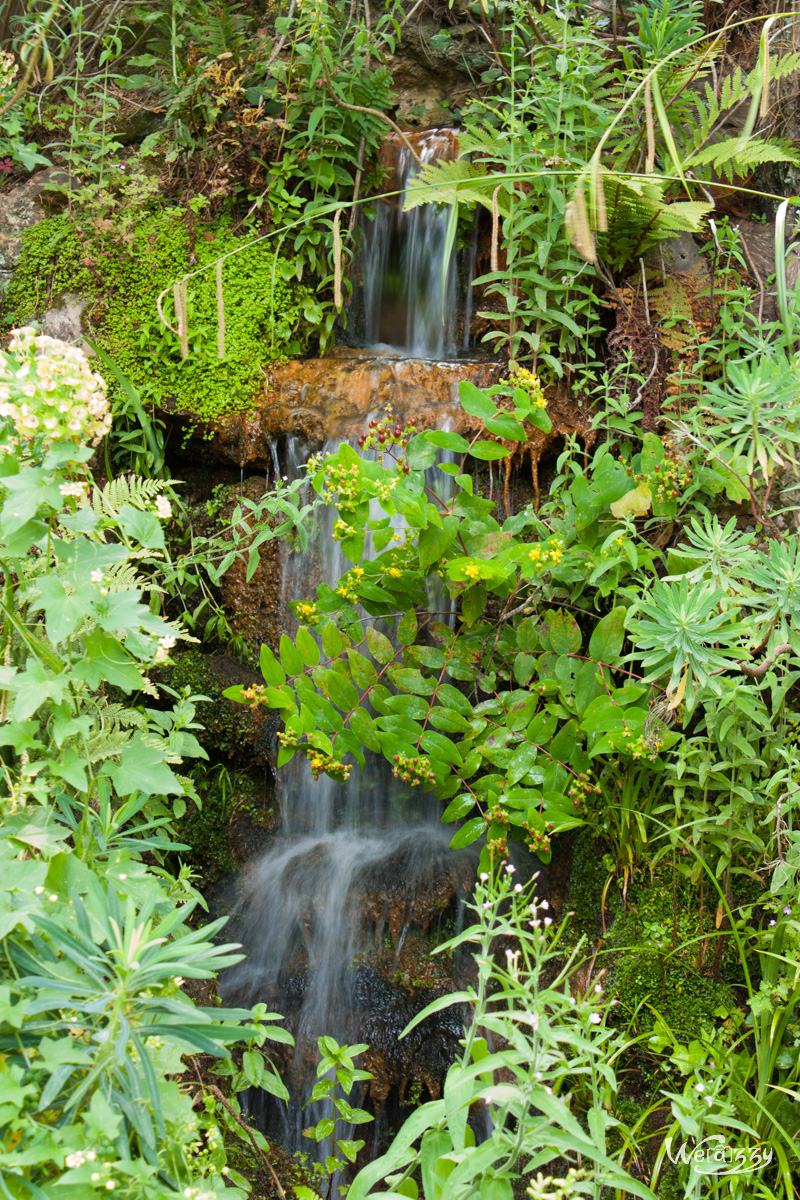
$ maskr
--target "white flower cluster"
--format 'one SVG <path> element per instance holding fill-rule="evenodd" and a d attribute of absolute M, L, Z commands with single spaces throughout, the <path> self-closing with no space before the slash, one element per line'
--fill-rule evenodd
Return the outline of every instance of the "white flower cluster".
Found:
<path fill-rule="evenodd" d="M 0 363 L 0 418 L 6 418 L 6 434 L 0 452 L 13 453 L 20 442 L 27 444 L 36 442 L 45 449 L 54 442 L 68 441 L 96 446 L 110 430 L 112 421 L 103 377 L 93 372 L 83 351 L 55 338 L 38 334 L 31 326 L 13 330 L 8 352 Z"/>
<path fill-rule="evenodd" d="M 65 1161 L 65 1166 L 71 1169 L 79 1167 L 88 1161 L 90 1162 L 96 1160 L 96 1153 L 93 1149 L 85 1152 L 79 1150 L 66 1156 Z"/>

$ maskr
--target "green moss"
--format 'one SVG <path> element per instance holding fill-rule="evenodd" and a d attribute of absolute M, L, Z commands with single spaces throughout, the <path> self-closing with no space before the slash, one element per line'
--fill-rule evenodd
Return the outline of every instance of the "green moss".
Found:
<path fill-rule="evenodd" d="M 730 1012 L 735 1003 L 730 987 L 719 974 L 731 952 L 725 943 L 714 978 L 711 973 L 712 950 L 705 955 L 705 965 L 698 969 L 698 938 L 702 925 L 698 899 L 694 889 L 682 885 L 674 897 L 670 886 L 656 878 L 653 884 L 638 887 L 625 912 L 619 913 L 610 932 L 609 947 L 614 953 L 612 976 L 622 1016 L 634 1018 L 637 1031 L 646 1031 L 654 1026 L 657 1011 L 677 1037 L 697 1037 L 701 1028 L 714 1028 L 722 1012 Z M 705 914 L 705 929 L 713 928 L 713 914 Z"/>
<path fill-rule="evenodd" d="M 218 358 L 216 281 L 213 267 L 191 278 L 188 287 L 189 358 L 182 360 L 179 339 L 160 323 L 155 299 L 168 288 L 161 305 L 169 322 L 176 326 L 171 285 L 189 271 L 197 271 L 243 244 L 224 218 L 196 230 L 194 248 L 195 262 L 190 265 L 190 240 L 182 215 L 144 212 L 126 241 L 84 230 L 65 214 L 49 218 L 24 233 L 22 257 L 3 303 L 5 323 L 17 326 L 43 314 L 63 292 L 77 293 L 90 301 L 84 318 L 89 332 L 148 401 L 210 421 L 233 411 L 244 411 L 257 397 L 268 362 L 302 353 L 319 309 L 309 289 L 296 283 L 293 266 L 258 243 L 227 258 L 223 266 L 226 357 Z"/>
<path fill-rule="evenodd" d="M 583 829 L 576 838 L 573 853 L 569 890 L 569 909 L 575 913 L 568 926 L 570 943 L 584 936 L 592 944 L 603 934 L 603 920 L 607 929 L 622 908 L 618 890 L 612 881 L 606 892 L 604 909 L 604 894 L 610 871 L 603 861 L 603 849 L 588 829 Z"/>
<path fill-rule="evenodd" d="M 209 754 L 216 758 L 221 755 L 232 757 L 247 739 L 248 731 L 245 727 L 250 719 L 249 710 L 241 705 L 237 706 L 223 698 L 223 688 L 206 655 L 194 647 L 175 655 L 172 663 L 159 669 L 154 677 L 179 692 L 187 687 L 193 695 L 205 695 L 211 703 L 201 703 L 198 708 L 198 717 L 204 728 L 197 733 L 198 739 Z"/>

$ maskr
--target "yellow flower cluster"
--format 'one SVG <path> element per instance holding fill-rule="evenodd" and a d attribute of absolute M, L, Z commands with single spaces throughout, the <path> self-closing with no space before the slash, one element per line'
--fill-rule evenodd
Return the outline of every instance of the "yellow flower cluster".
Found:
<path fill-rule="evenodd" d="M 537 374 L 523 367 L 516 366 L 513 372 L 512 379 L 513 383 L 527 393 L 533 407 L 537 409 L 544 409 L 548 406 L 541 383 Z"/>
<path fill-rule="evenodd" d="M 357 603 L 358 599 L 357 586 L 364 574 L 364 568 L 358 567 L 354 567 L 351 571 L 340 580 L 340 583 L 336 590 L 336 594 L 352 603 Z"/>
<path fill-rule="evenodd" d="M 467 577 L 471 580 L 475 580 L 481 577 L 481 568 L 476 564 L 468 564 L 464 569 Z"/>
<path fill-rule="evenodd" d="M 536 568 L 544 568 L 557 565 L 563 557 L 564 545 L 563 540 L 554 537 L 544 548 L 541 544 L 534 545 L 529 552 L 529 559 Z"/>
<path fill-rule="evenodd" d="M 339 541 L 355 534 L 355 529 L 344 521 L 340 519 L 333 524 L 332 535 L 334 540 Z"/>
<path fill-rule="evenodd" d="M 296 619 L 302 624 L 315 625 L 319 618 L 317 605 L 304 602 L 299 602 L 294 605 L 294 611 Z"/>
<path fill-rule="evenodd" d="M 0 362 L 0 418 L 4 418 L 5 434 L 0 452 L 13 453 L 21 443 L 45 449 L 56 442 L 97 445 L 110 430 L 112 421 L 106 394 L 106 380 L 91 371 L 84 352 L 57 339 L 38 334 L 32 327 L 13 330 L 9 350 Z"/>

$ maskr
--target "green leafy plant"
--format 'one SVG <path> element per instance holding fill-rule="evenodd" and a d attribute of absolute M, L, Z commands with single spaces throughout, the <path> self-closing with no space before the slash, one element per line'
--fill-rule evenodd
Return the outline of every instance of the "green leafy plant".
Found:
<path fill-rule="evenodd" d="M 573 997 L 569 987 L 579 964 L 579 951 L 563 954 L 564 925 L 554 925 L 547 901 L 538 901 L 534 891 L 514 883 L 510 866 L 492 880 L 485 875 L 475 892 L 476 923 L 438 950 L 474 944 L 478 973 L 477 987 L 438 998 L 408 1025 L 405 1034 L 432 1013 L 454 1005 L 470 1005 L 471 1014 L 465 1032 L 462 1055 L 448 1070 L 443 1098 L 423 1104 L 405 1123 L 384 1155 L 360 1170 L 348 1192 L 354 1200 L 377 1194 L 433 1197 L 465 1195 L 474 1190 L 509 1200 L 518 1179 L 530 1176 L 530 1196 L 543 1196 L 554 1181 L 540 1170 L 557 1163 L 570 1184 L 568 1194 L 598 1197 L 610 1186 L 621 1196 L 652 1197 L 649 1187 L 628 1175 L 621 1161 L 635 1146 L 628 1133 L 610 1113 L 601 1099 L 618 1088 L 614 1065 L 622 1040 L 608 1025 L 609 1003 L 600 985 Z M 470 1108 L 477 1103 L 491 1118 L 489 1134 L 479 1142 L 469 1120 Z"/>
<path fill-rule="evenodd" d="M 313 1126 L 303 1131 L 305 1136 L 330 1149 L 330 1153 L 326 1154 L 323 1166 L 328 1178 L 326 1196 L 330 1195 L 336 1177 L 349 1163 L 353 1163 L 366 1142 L 339 1136 L 342 1124 L 347 1128 L 367 1123 L 374 1119 L 371 1114 L 350 1104 L 347 1098 L 351 1093 L 354 1085 L 373 1078 L 372 1073 L 355 1066 L 354 1059 L 369 1048 L 364 1044 L 341 1046 L 331 1036 L 318 1037 L 320 1060 L 317 1066 L 317 1079 L 306 1105 L 329 1104 L 331 1115 L 323 1117 Z M 297 1190 L 298 1200 L 312 1200 L 315 1193 L 306 1187 Z"/>

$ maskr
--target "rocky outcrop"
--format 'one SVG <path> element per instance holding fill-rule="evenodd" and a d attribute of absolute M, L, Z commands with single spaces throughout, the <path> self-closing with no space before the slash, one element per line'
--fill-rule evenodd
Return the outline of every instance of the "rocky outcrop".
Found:
<path fill-rule="evenodd" d="M 415 417 L 419 428 L 440 426 L 451 415 L 457 420 L 458 384 L 465 379 L 482 388 L 499 381 L 501 369 L 498 363 L 476 360 L 435 363 L 421 360 L 389 358 L 367 351 L 343 351 L 324 358 L 290 362 L 272 369 L 262 398 L 246 415 L 234 414 L 216 426 L 209 446 L 215 458 L 245 468 L 266 470 L 272 463 L 271 443 L 284 436 L 297 437 L 317 449 L 326 439 L 361 432 L 372 415 L 382 413 L 388 403 L 399 418 Z"/>
<path fill-rule="evenodd" d="M 25 231 L 39 223 L 47 214 L 46 209 L 47 189 L 66 185 L 69 178 L 65 172 L 56 168 L 49 168 L 33 175 L 25 182 L 0 196 L 0 286 L 4 287 L 9 281 L 21 254 L 22 246 L 22 237 Z"/>

